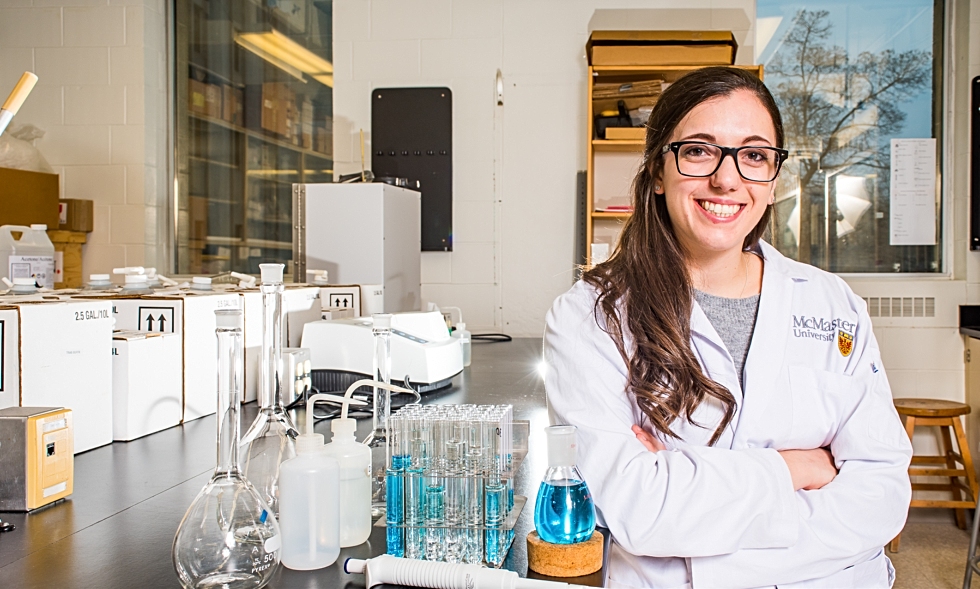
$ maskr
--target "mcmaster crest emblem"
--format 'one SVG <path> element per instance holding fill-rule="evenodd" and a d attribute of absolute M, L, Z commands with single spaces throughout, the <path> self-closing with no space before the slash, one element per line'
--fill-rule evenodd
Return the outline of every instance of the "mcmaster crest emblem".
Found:
<path fill-rule="evenodd" d="M 853 349 L 853 344 L 854 336 L 842 330 L 838 330 L 838 335 L 837 340 L 838 348 L 842 356 L 846 357 L 850 355 Z"/>

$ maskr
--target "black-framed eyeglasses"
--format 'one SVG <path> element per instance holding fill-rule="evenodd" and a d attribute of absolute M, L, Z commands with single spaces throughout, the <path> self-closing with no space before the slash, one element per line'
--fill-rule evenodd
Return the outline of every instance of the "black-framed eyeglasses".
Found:
<path fill-rule="evenodd" d="M 662 154 L 666 155 L 671 150 L 674 154 L 678 172 L 682 175 L 690 177 L 709 177 L 716 173 L 720 167 L 725 156 L 731 156 L 741 177 L 751 182 L 771 182 L 775 180 L 784 161 L 788 158 L 789 152 L 784 149 L 766 146 L 726 147 L 699 141 L 680 141 L 669 143 L 663 147 Z"/>

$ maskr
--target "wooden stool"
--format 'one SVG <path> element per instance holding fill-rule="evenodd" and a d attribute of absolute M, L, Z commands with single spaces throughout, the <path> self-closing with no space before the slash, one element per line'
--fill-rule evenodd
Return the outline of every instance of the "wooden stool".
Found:
<path fill-rule="evenodd" d="M 913 456 L 909 469 L 909 478 L 920 476 L 949 477 L 949 484 L 926 483 L 912 483 L 912 490 L 947 491 L 952 494 L 952 500 L 934 500 L 912 499 L 909 507 L 955 508 L 957 526 L 964 530 L 966 526 L 965 510 L 977 507 L 978 485 L 975 471 L 960 417 L 971 412 L 970 405 L 943 400 L 923 399 L 895 399 L 894 404 L 900 416 L 904 416 L 906 430 L 911 441 L 916 426 L 934 426 L 940 428 L 942 443 L 940 449 L 941 455 Z M 901 533 L 889 543 L 889 551 L 898 552 Z M 950 427 L 955 434 L 959 454 L 953 450 Z M 965 477 L 967 485 L 962 483 L 958 477 Z M 916 465 L 940 465 L 920 467 Z M 963 468 L 957 468 L 958 462 Z"/>

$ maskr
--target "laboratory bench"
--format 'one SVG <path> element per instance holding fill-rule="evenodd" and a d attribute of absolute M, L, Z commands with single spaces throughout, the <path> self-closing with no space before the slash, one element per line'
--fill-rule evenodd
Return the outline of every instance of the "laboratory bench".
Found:
<path fill-rule="evenodd" d="M 171 543 L 183 514 L 213 473 L 216 452 L 214 416 L 209 416 L 126 443 L 118 442 L 74 456 L 74 493 L 69 499 L 28 514 L 2 513 L 0 518 L 16 525 L 16 531 L 0 534 L 0 587 L 24 589 L 75 588 L 123 589 L 180 588 L 171 560 Z M 513 404 L 515 419 L 531 422 L 530 449 L 515 479 L 515 493 L 529 497 L 515 529 L 515 540 L 503 567 L 527 575 L 526 534 L 532 529 L 535 494 L 548 464 L 543 429 L 548 425 L 544 388 L 537 368 L 541 358 L 541 339 L 516 339 L 512 342 L 473 344 L 473 364 L 455 378 L 451 387 L 425 395 L 423 403 Z M 385 553 L 384 527 L 374 527 L 369 541 L 359 546 L 343 549 L 337 563 L 319 571 L 296 572 L 280 566 L 268 588 L 363 588 L 364 576 L 344 574 L 341 567 L 346 558 L 366 558 Z M 563 581 L 583 585 L 602 586 L 602 572 Z M 248 427 L 257 410 L 255 402 L 242 406 L 242 431 Z M 370 419 L 358 420 L 358 440 L 370 429 Z M 329 436 L 329 421 L 318 422 L 316 430 Z"/>

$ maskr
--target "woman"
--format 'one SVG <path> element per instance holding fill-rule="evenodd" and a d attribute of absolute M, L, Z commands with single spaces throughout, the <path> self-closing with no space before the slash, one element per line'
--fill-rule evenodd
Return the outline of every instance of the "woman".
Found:
<path fill-rule="evenodd" d="M 633 213 L 611 258 L 587 272 L 549 311 L 545 336 L 546 386 L 552 421 L 579 427 L 579 465 L 592 492 L 601 522 L 613 535 L 607 584 L 622 587 L 692 588 L 821 587 L 891 587 L 895 573 L 882 548 L 904 525 L 911 493 L 907 471 L 912 448 L 895 411 L 865 303 L 838 277 L 786 258 L 761 239 L 772 213 L 776 177 L 786 156 L 780 113 L 763 83 L 739 69 L 707 68 L 685 75 L 666 90 L 650 116 L 643 163 L 633 183 Z"/>

